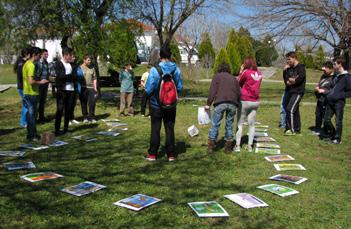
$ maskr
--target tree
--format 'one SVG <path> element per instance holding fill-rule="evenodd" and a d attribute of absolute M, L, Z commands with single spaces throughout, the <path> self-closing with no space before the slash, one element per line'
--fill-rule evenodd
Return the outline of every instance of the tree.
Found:
<path fill-rule="evenodd" d="M 271 66 L 273 61 L 275 61 L 278 57 L 279 56 L 277 51 L 275 47 L 275 41 L 271 36 L 267 35 L 263 40 L 264 41 L 256 41 L 255 39 L 254 47 L 256 47 L 255 53 L 257 64 L 260 66 Z"/>
<path fill-rule="evenodd" d="M 231 69 L 231 73 L 234 75 L 238 75 L 240 70 L 240 65 L 241 67 L 242 62 L 239 51 L 238 52 L 237 44 L 235 43 L 229 43 L 227 46 L 227 52 L 230 64 Z"/>
<path fill-rule="evenodd" d="M 240 15 L 248 22 L 251 27 L 260 28 L 263 34 L 270 34 L 278 40 L 281 40 L 287 37 L 294 37 L 312 39 L 317 43 L 321 41 L 331 46 L 334 50 L 334 55 L 340 55 L 341 51 L 345 52 L 349 48 L 348 35 L 347 16 L 351 6 L 350 1 L 338 0 L 334 1 L 326 0 L 305 1 L 297 0 L 285 1 L 279 0 L 246 0 L 241 2 L 253 12 L 249 15 Z"/>
<path fill-rule="evenodd" d="M 179 52 L 178 43 L 174 40 L 172 40 L 170 44 L 171 54 L 172 52 L 172 57 L 171 57 L 173 61 L 179 64 L 181 61 L 180 50 Z"/>
<path fill-rule="evenodd" d="M 198 54 L 201 62 L 204 68 L 212 68 L 213 66 L 212 67 L 215 57 L 215 53 L 210 37 L 208 33 L 207 32 L 202 35 L 202 39 L 200 45 L 199 43 Z"/>
<path fill-rule="evenodd" d="M 223 48 L 222 48 L 217 55 L 215 61 L 213 69 L 214 73 L 217 73 L 218 72 L 218 68 L 219 66 L 222 62 L 227 63 L 230 67 L 230 63 L 228 55 L 225 49 Z"/>
<path fill-rule="evenodd" d="M 255 58 L 255 53 L 253 49 L 253 47 L 248 37 L 244 36 L 240 36 L 237 45 L 238 50 L 240 54 L 241 60 L 243 60 L 247 57 L 250 57 Z"/>
<path fill-rule="evenodd" d="M 315 62 L 315 66 L 313 66 L 317 69 L 321 69 L 325 61 L 325 55 L 324 50 L 322 45 L 320 45 L 316 53 Z"/>
<path fill-rule="evenodd" d="M 298 61 L 303 64 L 305 65 L 306 64 L 305 57 L 305 56 L 300 46 L 296 45 L 295 46 L 295 50 L 297 57 Z"/>
<path fill-rule="evenodd" d="M 305 60 L 305 64 L 306 68 L 314 68 L 314 60 L 312 54 L 312 49 L 309 45 L 306 52 Z"/>
<path fill-rule="evenodd" d="M 226 49 L 228 50 L 229 47 L 227 46 L 230 44 L 236 44 L 240 41 L 237 40 L 239 40 L 239 36 L 237 32 L 236 33 L 235 29 L 231 29 L 228 34 L 228 39 Z"/>

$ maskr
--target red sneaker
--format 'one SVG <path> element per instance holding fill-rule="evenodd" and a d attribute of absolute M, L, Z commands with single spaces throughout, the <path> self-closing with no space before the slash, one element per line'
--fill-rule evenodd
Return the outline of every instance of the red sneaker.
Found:
<path fill-rule="evenodd" d="M 171 162 L 175 161 L 176 159 L 174 155 L 172 154 L 168 154 L 168 161 Z"/>
<path fill-rule="evenodd" d="M 148 161 L 156 161 L 156 155 L 154 155 L 148 154 L 144 156 L 144 159 Z"/>

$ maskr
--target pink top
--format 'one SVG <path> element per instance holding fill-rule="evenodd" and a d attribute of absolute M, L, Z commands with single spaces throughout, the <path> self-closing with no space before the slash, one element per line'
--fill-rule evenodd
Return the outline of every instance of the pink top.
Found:
<path fill-rule="evenodd" d="M 241 100 L 244 101 L 249 101 L 254 102 L 259 101 L 260 88 L 262 79 L 262 75 L 260 71 L 250 70 L 252 69 L 245 69 L 240 75 L 238 80 L 241 88 Z"/>

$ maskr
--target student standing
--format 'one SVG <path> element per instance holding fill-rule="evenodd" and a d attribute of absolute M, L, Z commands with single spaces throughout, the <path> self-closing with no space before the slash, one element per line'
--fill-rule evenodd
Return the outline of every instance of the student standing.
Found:
<path fill-rule="evenodd" d="M 26 61 L 29 57 L 29 52 L 30 48 L 26 48 L 21 51 L 21 56 L 19 56 L 14 66 L 14 70 L 17 76 L 17 90 L 20 96 L 21 96 L 22 104 L 21 115 L 20 120 L 20 124 L 22 128 L 26 128 L 27 126 L 26 116 L 27 116 L 28 109 L 25 104 L 23 90 L 23 66 Z"/>
<path fill-rule="evenodd" d="M 36 47 L 31 48 L 29 53 L 30 57 L 26 62 L 23 67 L 23 88 L 24 98 L 25 104 L 28 109 L 27 116 L 27 141 L 39 141 L 39 138 L 37 134 L 36 124 L 37 112 L 37 107 L 39 91 L 38 85 L 48 84 L 48 80 L 44 79 L 38 80 L 35 79 L 35 67 L 34 62 L 39 60 L 41 53 L 41 49 Z"/>
<path fill-rule="evenodd" d="M 145 90 L 145 86 L 148 78 L 151 67 L 151 65 L 147 65 L 147 71 L 144 73 L 143 74 L 141 78 L 141 83 L 143 90 L 143 92 L 141 100 L 141 115 L 144 116 L 145 116 L 146 105 L 148 100 L 147 94 Z"/>
<path fill-rule="evenodd" d="M 168 45 L 166 45 L 161 48 L 160 53 L 160 63 L 155 67 L 151 68 L 150 73 L 148 79 L 146 83 L 145 90 L 150 99 L 151 130 L 150 142 L 150 146 L 148 150 L 148 154 L 144 158 L 149 161 L 154 161 L 157 159 L 157 155 L 160 144 L 160 133 L 162 122 L 164 123 L 165 132 L 166 138 L 165 145 L 168 161 L 175 161 L 175 141 L 174 130 L 176 115 L 176 106 L 173 106 L 167 109 L 163 108 L 160 103 L 159 90 L 161 81 L 161 77 L 168 75 L 168 78 L 171 77 L 172 81 L 168 81 L 169 83 L 173 82 L 173 88 L 172 92 L 176 93 L 180 93 L 183 89 L 183 85 L 181 76 L 181 72 L 174 62 L 171 61 L 171 51 Z"/>
<path fill-rule="evenodd" d="M 207 101 L 207 105 L 205 106 L 205 110 L 209 110 L 213 102 L 214 108 L 212 118 L 212 126 L 208 134 L 208 147 L 207 149 L 208 153 L 213 153 L 218 134 L 222 119 L 225 113 L 226 118 L 225 131 L 225 144 L 224 151 L 227 153 L 231 152 L 232 148 L 233 140 L 233 126 L 235 114 L 239 105 L 240 101 L 240 88 L 239 84 L 237 80 L 234 76 L 230 74 L 230 69 L 229 65 L 223 62 L 218 66 L 218 73 L 214 77 L 211 83 L 209 94 Z"/>
<path fill-rule="evenodd" d="M 248 147 L 247 148 L 249 152 L 252 152 L 254 133 L 255 135 L 255 129 L 256 113 L 260 104 L 259 100 L 261 81 L 262 83 L 262 73 L 258 70 L 256 62 L 253 58 L 245 58 L 243 65 L 241 67 L 239 78 L 238 78 L 241 89 L 241 111 L 240 118 L 238 124 L 238 129 L 236 135 L 236 145 L 233 150 L 236 152 L 240 152 L 240 147 L 243 127 L 246 117 L 248 121 L 249 129 Z"/>
<path fill-rule="evenodd" d="M 325 63 L 324 63 L 322 68 L 323 72 L 324 72 L 319 81 L 319 82 L 315 88 L 315 93 L 317 100 L 316 108 L 315 113 L 315 127 L 313 131 L 311 132 L 315 135 L 320 135 L 321 130 L 327 104 L 326 98 L 326 94 L 328 93 L 331 88 L 332 84 L 333 68 L 333 63 L 329 61 Z"/>
<path fill-rule="evenodd" d="M 49 80 L 49 65 L 47 61 L 48 55 L 48 50 L 44 49 L 42 51 L 41 58 L 40 60 L 36 62 L 36 77 L 41 80 L 43 79 L 48 80 Z M 48 84 L 41 84 L 43 85 L 39 85 L 39 105 L 38 114 L 39 116 L 38 123 L 44 123 L 46 120 L 44 113 L 45 111 L 45 105 L 47 97 L 48 89 Z"/>
<path fill-rule="evenodd" d="M 96 123 L 95 116 L 95 111 L 96 101 L 95 101 L 97 90 L 97 80 L 96 76 L 95 69 L 91 67 L 91 56 L 86 54 L 83 58 L 83 62 L 77 69 L 78 87 L 78 91 L 81 104 L 82 112 L 84 118 L 84 122 L 89 122 Z"/>
<path fill-rule="evenodd" d="M 62 52 L 63 58 L 59 61 L 56 62 L 55 70 L 56 72 L 56 82 L 57 92 L 56 96 L 57 108 L 55 122 L 55 135 L 59 135 L 64 134 L 68 131 L 68 127 L 72 112 L 75 89 L 74 85 L 77 77 L 73 74 L 73 69 L 71 64 L 73 52 L 74 51 L 70 48 L 65 47 Z M 60 131 L 61 119 L 64 113 L 64 128 L 63 132 Z"/>
<path fill-rule="evenodd" d="M 287 93 L 286 104 L 285 111 L 286 109 L 286 129 L 284 135 L 286 136 L 290 136 L 301 133 L 301 121 L 300 117 L 299 104 L 303 96 L 305 91 L 306 75 L 305 66 L 298 61 L 297 56 L 295 52 L 290 52 L 286 54 L 287 62 L 287 69 L 283 72 L 284 82 L 286 86 L 285 91 Z"/>
<path fill-rule="evenodd" d="M 346 71 L 347 67 L 345 59 L 341 57 L 337 57 L 334 61 L 333 65 L 334 69 L 334 75 L 332 79 L 332 88 L 327 94 L 327 106 L 325 114 L 324 122 L 323 137 L 329 139 L 331 144 L 340 144 L 341 142 L 343 123 L 343 117 L 346 98 L 351 96 L 351 78 L 350 74 Z M 335 114 L 336 127 L 332 124 L 331 119 Z"/>
<path fill-rule="evenodd" d="M 124 111 L 127 103 L 127 105 L 128 115 L 132 116 L 134 115 L 134 111 L 132 105 L 134 90 L 134 76 L 132 70 L 132 65 L 133 64 L 129 63 L 125 65 L 123 70 L 120 75 L 119 80 L 121 84 L 120 93 L 120 116 L 125 116 Z"/>

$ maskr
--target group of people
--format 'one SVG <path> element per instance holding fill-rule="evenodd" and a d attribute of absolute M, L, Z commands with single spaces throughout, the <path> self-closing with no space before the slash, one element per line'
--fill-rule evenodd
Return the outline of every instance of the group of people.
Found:
<path fill-rule="evenodd" d="M 52 63 L 52 68 L 47 61 L 48 55 L 48 50 L 35 47 L 30 47 L 22 50 L 21 55 L 15 65 L 14 69 L 17 75 L 17 88 L 22 100 L 21 125 L 23 128 L 27 128 L 27 141 L 39 141 L 39 135 L 37 134 L 36 123 L 43 123 L 48 121 L 45 115 L 45 105 L 47 97 L 49 83 L 49 79 L 53 77 L 56 89 L 56 102 L 57 108 L 55 118 L 55 135 L 65 134 L 68 130 L 69 123 L 78 123 L 74 118 L 74 111 L 78 97 L 80 100 L 84 122 L 95 122 L 95 101 L 97 90 L 97 82 L 95 70 L 91 66 L 91 56 L 85 55 L 81 64 L 76 64 L 72 48 L 64 48 L 62 52 L 62 59 Z M 61 119 L 64 114 L 64 127 L 61 132 Z"/>

